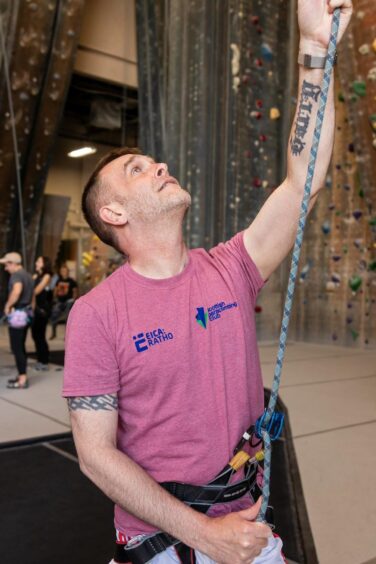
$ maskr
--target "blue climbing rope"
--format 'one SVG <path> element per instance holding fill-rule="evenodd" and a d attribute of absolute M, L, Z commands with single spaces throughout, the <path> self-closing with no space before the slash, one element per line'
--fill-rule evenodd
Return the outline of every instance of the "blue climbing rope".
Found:
<path fill-rule="evenodd" d="M 275 407 L 277 401 L 290 318 L 299 260 L 306 220 L 319 143 L 327 100 L 332 71 L 335 60 L 337 39 L 340 19 L 340 8 L 334 10 L 330 37 L 318 109 L 306 180 L 300 214 L 296 238 L 293 251 L 291 267 L 283 315 L 277 358 L 269 403 L 263 414 L 257 422 L 255 427 L 257 436 L 263 439 L 265 456 L 264 461 L 264 473 L 262 494 L 263 500 L 257 520 L 264 521 L 269 501 L 270 489 L 271 449 L 271 441 L 277 439 L 282 429 L 283 420 L 276 418 Z"/>

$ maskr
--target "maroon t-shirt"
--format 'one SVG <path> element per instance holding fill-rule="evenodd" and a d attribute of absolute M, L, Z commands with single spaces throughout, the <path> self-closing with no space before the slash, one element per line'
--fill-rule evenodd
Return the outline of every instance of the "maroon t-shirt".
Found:
<path fill-rule="evenodd" d="M 81 396 L 117 393 L 119 402 L 118 448 L 130 457 L 159 482 L 171 480 L 202 484 L 212 479 L 230 459 L 234 448 L 243 433 L 263 412 L 263 390 L 255 330 L 254 313 L 255 299 L 264 282 L 244 246 L 243 233 L 239 233 L 228 242 L 215 247 L 208 252 L 203 249 L 189 250 L 189 262 L 181 274 L 170 278 L 156 280 L 141 276 L 126 264 L 75 303 L 68 319 L 63 396 Z M 156 530 L 116 506 L 115 526 L 129 536 Z"/>

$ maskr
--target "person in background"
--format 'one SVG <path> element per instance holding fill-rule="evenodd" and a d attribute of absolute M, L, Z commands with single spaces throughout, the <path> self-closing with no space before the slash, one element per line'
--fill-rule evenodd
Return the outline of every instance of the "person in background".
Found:
<path fill-rule="evenodd" d="M 49 350 L 46 338 L 46 330 L 48 321 L 51 315 L 53 294 L 50 287 L 52 272 L 51 260 L 45 256 L 39 256 L 35 263 L 35 272 L 33 276 L 35 301 L 36 304 L 32 326 L 32 336 L 35 344 L 37 357 L 37 362 L 33 369 L 44 371 L 48 370 L 49 354 Z"/>
<path fill-rule="evenodd" d="M 68 313 L 78 295 L 78 289 L 76 281 L 69 276 L 69 270 L 66 265 L 62 265 L 59 270 L 59 277 L 57 280 L 54 290 L 55 303 L 52 310 L 51 320 L 52 330 L 50 339 L 54 339 L 56 335 L 57 324 L 62 317 Z"/>
<path fill-rule="evenodd" d="M 4 309 L 4 313 L 8 318 L 10 343 L 12 352 L 15 358 L 18 374 L 17 378 L 8 380 L 7 388 L 16 389 L 24 389 L 28 387 L 27 368 L 27 361 L 25 345 L 30 315 L 32 314 L 33 296 L 33 281 L 31 275 L 22 267 L 22 258 L 20 254 L 16 252 L 9 252 L 0 260 L 0 264 L 5 264 L 5 269 L 10 275 L 8 290 L 8 297 Z"/>

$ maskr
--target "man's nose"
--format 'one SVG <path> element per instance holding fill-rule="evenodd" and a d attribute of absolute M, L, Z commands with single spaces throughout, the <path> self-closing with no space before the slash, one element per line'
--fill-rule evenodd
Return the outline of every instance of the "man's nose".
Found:
<path fill-rule="evenodd" d="M 157 163 L 155 169 L 155 175 L 158 177 L 162 177 L 168 174 L 168 169 L 167 164 L 163 163 Z"/>

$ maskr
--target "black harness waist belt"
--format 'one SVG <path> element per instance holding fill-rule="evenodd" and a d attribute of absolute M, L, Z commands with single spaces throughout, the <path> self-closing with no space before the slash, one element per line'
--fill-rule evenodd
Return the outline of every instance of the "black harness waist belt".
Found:
<path fill-rule="evenodd" d="M 216 503 L 224 503 L 239 499 L 252 489 L 256 484 L 256 466 L 252 466 L 246 478 L 236 483 L 229 485 L 220 485 L 210 484 L 203 486 L 197 486 L 184 483 L 174 482 L 168 482 L 160 483 L 160 485 L 175 497 L 191 506 L 198 511 L 206 513 L 210 506 Z"/>
<path fill-rule="evenodd" d="M 177 482 L 169 482 L 159 483 L 162 487 L 175 497 L 187 504 L 199 512 L 206 513 L 213 504 L 220 503 L 226 503 L 239 499 L 249 492 L 255 503 L 262 492 L 257 483 L 258 460 L 253 459 L 249 461 L 249 455 L 246 461 L 244 478 L 240 481 L 229 485 L 230 478 L 238 469 L 231 461 L 208 485 L 199 486 Z M 158 532 L 150 536 L 146 536 L 135 542 L 130 541 L 127 545 L 117 544 L 114 560 L 118 563 L 145 564 L 158 554 L 164 551 L 170 546 L 174 546 L 182 562 L 195 563 L 194 551 L 187 547 L 177 539 L 164 532 Z"/>

